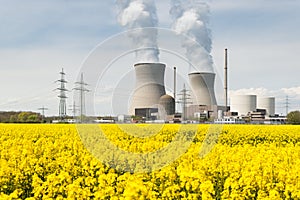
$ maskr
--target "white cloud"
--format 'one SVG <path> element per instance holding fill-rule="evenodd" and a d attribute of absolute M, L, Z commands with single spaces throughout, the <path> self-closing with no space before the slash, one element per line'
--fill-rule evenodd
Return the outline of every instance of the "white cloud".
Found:
<path fill-rule="evenodd" d="M 229 96 L 240 95 L 253 95 L 264 96 L 264 97 L 268 96 L 272 96 L 274 95 L 274 91 L 271 91 L 265 88 L 261 88 L 263 87 L 259 88 L 246 88 L 235 90 L 230 90 L 229 92 Z"/>
<path fill-rule="evenodd" d="M 280 91 L 287 95 L 292 97 L 295 98 L 300 99 L 300 86 L 297 87 L 286 88 L 282 88 Z"/>

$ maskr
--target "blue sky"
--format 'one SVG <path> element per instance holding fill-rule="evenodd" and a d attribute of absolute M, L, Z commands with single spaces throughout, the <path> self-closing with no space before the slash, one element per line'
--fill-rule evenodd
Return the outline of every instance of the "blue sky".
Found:
<path fill-rule="evenodd" d="M 24 1 L 18 0 L 0 0 L 1 5 L 0 10 L 0 75 L 1 83 L 0 110 L 31 110 L 35 111 L 42 106 L 48 107 L 47 115 L 53 115 L 58 113 L 58 103 L 57 92 L 53 91 L 58 85 L 53 82 L 59 78 L 58 72 L 64 67 L 69 81 L 68 88 L 72 89 L 81 69 L 82 64 L 92 50 L 100 43 L 124 30 L 117 22 L 117 12 L 114 1 L 84 0 L 28 0 Z M 224 48 L 229 48 L 229 64 L 230 70 L 229 75 L 230 93 L 257 94 L 268 96 L 275 96 L 277 101 L 276 109 L 277 113 L 284 113 L 284 99 L 287 94 L 290 98 L 290 110 L 300 109 L 300 67 L 298 59 L 300 50 L 300 42 L 299 38 L 300 32 L 300 0 L 243 0 L 239 1 L 229 0 L 208 0 L 211 12 L 210 23 L 213 40 L 213 48 L 212 53 L 216 71 L 219 77 L 219 88 L 222 83 L 223 76 Z M 156 1 L 160 28 L 170 28 L 172 21 L 169 15 L 169 1 Z M 109 92 L 97 101 L 97 113 L 110 114 L 111 110 L 106 108 L 110 105 L 111 98 Z M 72 104 L 72 91 L 69 95 L 68 104 Z M 105 87 L 105 92 L 111 89 L 108 83 Z"/>

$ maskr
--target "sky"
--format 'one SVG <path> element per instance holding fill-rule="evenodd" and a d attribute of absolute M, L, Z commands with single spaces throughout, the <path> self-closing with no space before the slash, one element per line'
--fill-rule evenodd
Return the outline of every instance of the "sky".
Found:
<path fill-rule="evenodd" d="M 93 64 L 87 73 L 85 81 L 90 84 L 91 91 L 86 98 L 86 104 L 90 103 L 88 99 L 93 98 L 93 106 L 87 109 L 88 114 L 103 115 L 118 114 L 122 113 L 128 104 L 128 99 L 134 87 L 133 52 L 128 52 L 123 55 L 121 50 L 127 50 L 122 45 L 127 45 L 125 29 L 117 22 L 117 8 L 114 1 L 105 0 L 101 1 L 97 0 L 0 0 L 0 58 L 0 111 L 31 111 L 40 112 L 38 108 L 47 107 L 46 115 L 58 115 L 59 98 L 56 89 L 59 85 L 55 81 L 60 78 L 59 73 L 63 67 L 68 81 L 67 87 L 70 91 L 67 100 L 68 114 L 72 114 L 71 109 L 73 101 L 77 102 L 77 97 L 72 88 L 88 62 Z M 228 47 L 229 61 L 229 85 L 230 95 L 239 94 L 256 94 L 262 96 L 276 96 L 276 114 L 286 114 L 286 96 L 288 96 L 289 111 L 300 109 L 300 66 L 299 62 L 300 42 L 300 0 L 207 0 L 210 10 L 210 18 L 209 25 L 212 35 L 212 53 L 216 78 L 216 94 L 219 104 L 224 103 L 222 87 L 223 83 L 224 49 Z M 161 61 L 170 66 L 177 65 L 179 73 L 179 81 L 177 92 L 181 90 L 186 79 L 185 59 L 174 55 L 174 48 L 181 54 L 184 50 L 176 43 L 178 38 L 170 31 L 172 20 L 169 13 L 170 0 L 156 1 L 159 33 L 159 45 L 162 49 L 160 55 Z M 172 93 L 172 68 L 166 68 L 166 87 L 168 93 Z M 111 61 L 110 67 L 103 76 L 99 78 L 100 72 L 104 67 L 100 64 Z"/>

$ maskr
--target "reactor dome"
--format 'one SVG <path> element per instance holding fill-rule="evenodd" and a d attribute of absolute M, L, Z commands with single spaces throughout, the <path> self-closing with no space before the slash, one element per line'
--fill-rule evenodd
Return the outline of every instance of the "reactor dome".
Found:
<path fill-rule="evenodd" d="M 162 96 L 161 96 L 159 100 L 159 104 L 164 108 L 167 115 L 171 115 L 175 114 L 175 100 L 172 96 L 168 95 L 164 95 Z"/>

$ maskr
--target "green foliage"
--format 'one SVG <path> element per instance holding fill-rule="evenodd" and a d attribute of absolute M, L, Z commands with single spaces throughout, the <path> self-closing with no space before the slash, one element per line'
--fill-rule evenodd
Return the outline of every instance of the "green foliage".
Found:
<path fill-rule="evenodd" d="M 0 123 L 40 123 L 42 118 L 40 114 L 38 113 L 28 111 L 24 112 L 17 112 L 12 111 L 8 112 L 0 112 Z"/>
<path fill-rule="evenodd" d="M 20 122 L 25 123 L 27 120 L 29 114 L 27 113 L 29 112 L 21 112 L 18 116 L 18 122 Z"/>
<path fill-rule="evenodd" d="M 32 114 L 28 116 L 27 121 L 28 122 L 39 122 L 38 115 L 36 114 Z"/>
<path fill-rule="evenodd" d="M 289 113 L 288 112 L 287 119 L 287 123 L 292 124 L 300 124 L 300 111 L 293 111 Z"/>

